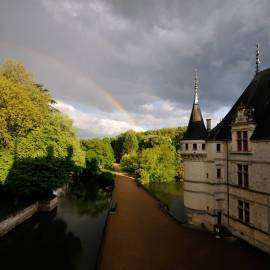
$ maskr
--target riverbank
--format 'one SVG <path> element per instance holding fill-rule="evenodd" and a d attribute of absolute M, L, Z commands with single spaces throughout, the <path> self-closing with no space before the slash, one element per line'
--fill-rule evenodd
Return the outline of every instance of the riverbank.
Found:
<path fill-rule="evenodd" d="M 58 201 L 57 197 L 53 197 L 52 199 L 39 201 L 36 202 L 21 208 L 21 209 L 4 217 L 0 220 L 0 237 L 4 236 L 6 234 L 12 230 L 17 226 L 21 224 L 38 212 L 49 212 L 53 210 L 53 209 L 57 207 Z"/>
<path fill-rule="evenodd" d="M 92 179 L 88 178 L 85 184 L 81 182 L 69 185 L 64 192 L 60 192 L 58 197 L 59 203 L 57 208 L 51 212 L 47 213 L 37 213 L 15 228 L 3 237 L 0 237 L 0 255 L 1 267 L 8 269 L 17 269 L 21 268 L 26 269 L 55 269 L 92 270 L 96 269 L 96 262 L 99 252 L 106 220 L 108 215 L 111 193 L 97 183 Z"/>
<path fill-rule="evenodd" d="M 161 210 L 156 200 L 142 189 L 137 186 L 133 178 L 122 173 L 118 170 L 115 182 L 115 189 L 113 193 L 113 201 L 117 203 L 117 209 L 115 214 L 109 216 L 105 233 L 99 269 L 106 270 L 126 270 L 149 269 L 154 270 L 169 269 L 227 269 L 231 268 L 248 269 L 269 269 L 270 263 L 270 256 L 242 242 L 238 242 L 228 243 L 215 238 L 214 235 L 206 231 L 199 231 L 184 227 L 177 223 L 169 216 Z"/>

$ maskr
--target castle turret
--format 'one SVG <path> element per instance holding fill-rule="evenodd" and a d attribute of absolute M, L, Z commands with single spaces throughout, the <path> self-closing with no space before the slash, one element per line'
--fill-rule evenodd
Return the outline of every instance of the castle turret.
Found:
<path fill-rule="evenodd" d="M 188 125 L 187 130 L 182 139 L 182 151 L 181 151 L 184 167 L 184 202 L 187 214 L 188 222 L 196 224 L 200 223 L 204 223 L 204 215 L 206 211 L 206 206 L 207 196 L 204 191 L 206 186 L 204 186 L 206 171 L 205 165 L 206 155 L 206 145 L 205 141 L 208 133 L 205 126 L 199 105 L 198 80 L 197 70 L 195 70 L 194 89 L 194 99 L 190 119 Z"/>
<path fill-rule="evenodd" d="M 205 140 L 207 133 L 201 112 L 199 104 L 198 83 L 198 79 L 197 70 L 195 70 L 194 89 L 194 100 L 191 114 L 187 130 L 182 140 Z"/>

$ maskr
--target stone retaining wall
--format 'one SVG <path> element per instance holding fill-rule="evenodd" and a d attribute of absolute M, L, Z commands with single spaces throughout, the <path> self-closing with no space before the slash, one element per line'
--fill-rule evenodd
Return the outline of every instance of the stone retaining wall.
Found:
<path fill-rule="evenodd" d="M 56 197 L 52 199 L 47 201 L 39 201 L 39 204 L 38 211 L 45 212 L 52 211 L 58 204 L 58 198 Z"/>
<path fill-rule="evenodd" d="M 47 201 L 40 201 L 32 204 L 8 216 L 4 219 L 0 221 L 0 237 L 3 236 L 14 228 L 33 216 L 35 213 L 40 212 L 46 212 L 51 211 L 57 206 L 58 202 L 58 198 L 56 197 L 52 199 Z"/>

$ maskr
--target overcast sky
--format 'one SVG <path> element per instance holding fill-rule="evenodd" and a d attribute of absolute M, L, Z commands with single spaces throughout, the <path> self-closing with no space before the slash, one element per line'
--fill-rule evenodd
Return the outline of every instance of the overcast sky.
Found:
<path fill-rule="evenodd" d="M 270 67 L 270 4 L 269 0 L 144 0 L 98 0 L 94 1 L 72 0 L 0 0 L 0 59 L 13 58 L 25 64 L 34 74 L 35 78 L 47 88 L 58 102 L 58 108 L 73 118 L 75 126 L 82 137 L 112 136 L 129 129 L 141 130 L 165 127 L 175 127 L 187 124 L 193 99 L 194 68 L 198 68 L 200 104 L 204 117 L 211 117 L 216 122 L 221 119 L 253 78 L 255 70 L 255 44 L 260 43 L 262 58 L 261 70 Z"/>

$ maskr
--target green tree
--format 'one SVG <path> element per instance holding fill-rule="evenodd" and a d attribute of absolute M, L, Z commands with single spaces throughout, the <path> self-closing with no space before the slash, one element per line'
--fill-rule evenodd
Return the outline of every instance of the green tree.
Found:
<path fill-rule="evenodd" d="M 39 88 L 34 85 L 30 79 L 28 74 L 21 64 L 17 64 L 13 61 L 10 63 L 5 61 L 0 68 L 0 143 L 0 147 L 7 147 L 13 141 L 16 136 L 24 136 L 29 131 L 43 124 L 49 112 L 49 106 L 50 98 L 48 94 L 41 92 Z M 19 77 L 20 72 L 24 74 Z M 15 79 L 17 75 L 19 79 Z"/>
<path fill-rule="evenodd" d="M 121 133 L 120 135 L 116 137 L 111 140 L 111 144 L 112 148 L 113 148 L 114 154 L 116 161 L 117 162 L 119 163 L 122 157 L 122 153 L 124 138 Z"/>
<path fill-rule="evenodd" d="M 46 89 L 41 85 L 35 82 L 31 73 L 26 70 L 24 66 L 13 60 L 7 60 L 0 65 L 0 171 L 0 183 L 5 189 L 18 195 L 25 194 L 29 195 L 50 193 L 53 189 L 58 187 L 70 179 L 72 173 L 80 172 L 85 165 L 85 158 L 84 153 L 81 149 L 79 140 L 72 126 L 72 121 L 52 107 L 53 100 Z"/>
<path fill-rule="evenodd" d="M 138 140 L 135 132 L 131 130 L 121 134 L 114 139 L 111 143 L 115 154 L 116 160 L 119 163 L 123 155 L 128 154 L 132 152 L 136 152 L 138 149 Z"/>
<path fill-rule="evenodd" d="M 70 174 L 76 172 L 81 172 L 84 166 L 85 159 L 84 152 L 81 150 L 79 141 L 72 127 L 72 121 L 56 111 L 51 113 L 45 124 L 30 131 L 26 136 L 17 138 L 15 145 L 12 165 L 4 182 L 5 186 L 13 193 L 19 195 L 23 194 L 30 195 L 39 195 L 51 193 L 53 189 L 60 187 L 70 179 Z"/>
<path fill-rule="evenodd" d="M 139 155 L 139 168 L 137 172 L 139 176 L 139 180 L 144 183 L 153 182 L 159 182 L 174 181 L 176 174 L 176 152 L 174 146 L 165 144 L 166 145 L 158 145 L 151 148 L 144 149 Z"/>
<path fill-rule="evenodd" d="M 82 149 L 86 152 L 86 164 L 88 169 L 92 170 L 96 170 L 104 168 L 108 168 L 108 169 L 112 168 L 115 160 L 113 150 L 109 139 L 105 138 L 106 139 L 82 139 L 81 142 Z"/>
<path fill-rule="evenodd" d="M 136 152 L 132 152 L 129 154 L 125 154 L 122 158 L 120 164 L 121 167 L 123 171 L 135 173 L 139 167 L 138 162 L 138 154 Z"/>
<path fill-rule="evenodd" d="M 172 142 L 170 138 L 171 137 L 167 137 L 158 135 L 144 135 L 146 136 L 142 136 L 139 143 L 139 149 L 142 150 L 147 148 L 151 148 L 158 145 L 164 145 L 164 144 L 168 145 L 172 143 Z"/>
<path fill-rule="evenodd" d="M 6 78 L 7 79 L 13 82 L 17 85 L 21 85 L 27 88 L 31 88 L 34 83 L 33 76 L 28 70 L 26 70 L 23 64 L 19 63 L 13 59 L 7 59 L 1 64 L 0 69 L 0 74 Z"/>
<path fill-rule="evenodd" d="M 131 130 L 132 131 L 128 131 L 123 134 L 124 138 L 123 143 L 122 155 L 131 153 L 132 152 L 136 152 L 138 149 L 138 140 L 135 132 Z"/>

